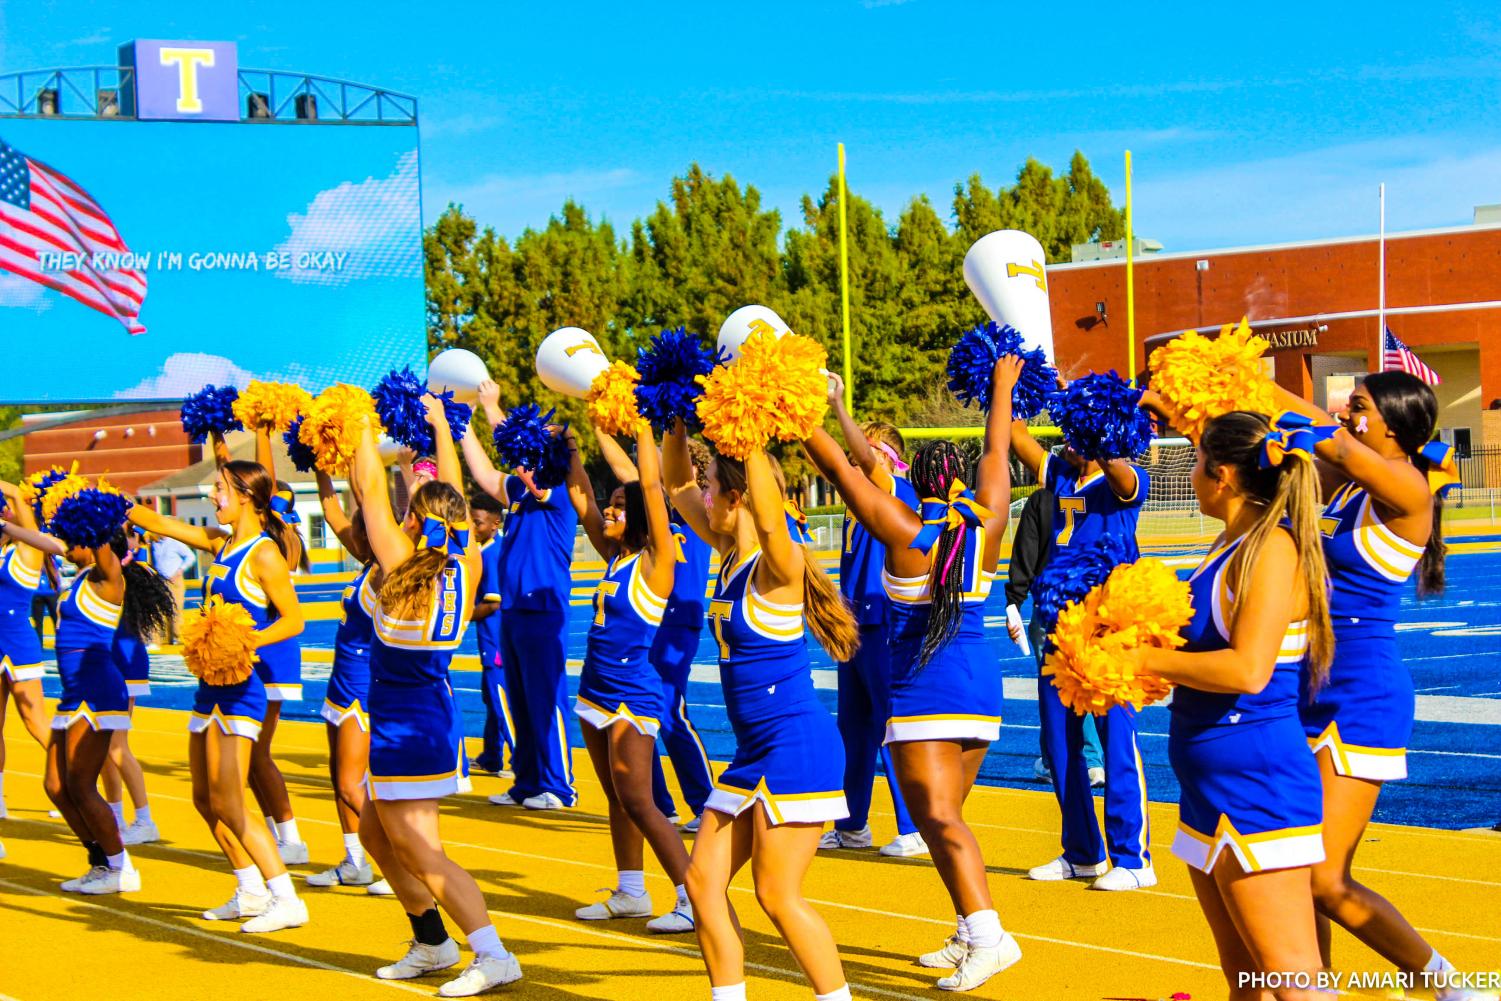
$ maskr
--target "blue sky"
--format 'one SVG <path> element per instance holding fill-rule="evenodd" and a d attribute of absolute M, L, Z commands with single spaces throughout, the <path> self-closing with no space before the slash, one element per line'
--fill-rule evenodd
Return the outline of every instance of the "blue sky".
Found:
<path fill-rule="evenodd" d="M 1060 166 L 1080 147 L 1121 197 L 1121 150 L 1135 151 L 1138 232 L 1180 250 L 1374 232 L 1377 182 L 1387 181 L 1392 230 L 1466 223 L 1476 203 L 1501 202 L 1501 13 L 1493 3 L 1016 5 L 904 0 L 737 4 L 362 3 L 335 17 L 332 5 L 282 2 L 189 5 L 158 0 L 39 1 L 0 9 L 0 71 L 111 61 L 114 43 L 138 36 L 237 40 L 241 65 L 319 73 L 411 92 L 421 100 L 424 213 L 430 219 L 451 199 L 506 234 L 543 224 L 569 194 L 623 227 L 665 195 L 668 179 L 692 161 L 752 183 L 793 222 L 800 195 L 822 189 L 841 139 L 848 147 L 851 184 L 893 217 L 912 194 L 927 193 L 946 214 L 954 182 L 978 170 L 993 184 L 1009 179 L 1028 154 Z"/>

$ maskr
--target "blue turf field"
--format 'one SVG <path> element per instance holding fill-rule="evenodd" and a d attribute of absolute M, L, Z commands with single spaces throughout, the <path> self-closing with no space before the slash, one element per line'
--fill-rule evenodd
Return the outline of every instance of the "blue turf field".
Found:
<path fill-rule="evenodd" d="M 1418 691 L 1418 718 L 1410 750 L 1408 780 L 1388 784 L 1378 804 L 1377 821 L 1447 828 L 1488 827 L 1501 820 L 1501 550 L 1490 545 L 1494 540 L 1456 538 L 1451 543 L 1486 543 L 1484 551 L 1452 553 L 1449 562 L 1449 589 L 1444 597 L 1418 603 L 1410 589 L 1405 601 L 1400 645 Z M 1001 588 L 997 587 L 988 609 L 992 643 L 1007 683 L 1006 715 L 999 742 L 993 745 L 981 774 L 982 783 L 1042 789 L 1032 777 L 1038 742 L 1035 667 L 1005 636 Z M 690 713 L 713 759 L 729 760 L 734 744 L 715 677 L 715 651 L 706 640 L 700 650 L 690 694 Z M 1147 766 L 1149 794 L 1154 801 L 1177 802 L 1178 787 L 1166 758 L 1167 709 L 1151 707 L 1141 715 L 1141 750 Z M 193 681 L 176 662 L 154 670 L 155 691 L 142 704 L 172 708 L 190 708 Z M 308 664 L 304 702 L 286 707 L 288 718 L 315 719 L 323 698 L 328 665 Z M 478 736 L 484 716 L 475 672 L 454 672 L 470 736 Z M 815 677 L 831 714 L 835 706 L 833 663 L 814 645 Z M 581 658 L 588 619 L 586 608 L 575 606 L 569 624 L 569 658 Z M 311 622 L 303 641 L 310 648 L 332 648 L 335 622 Z M 304 600 L 335 600 L 342 585 L 321 584 L 302 589 Z M 598 576 L 577 578 L 576 601 Z M 48 676 L 48 695 L 57 696 L 55 677 Z M 472 635 L 466 641 L 466 652 L 475 653 Z M 580 745 L 577 727 L 571 724 L 573 742 Z"/>

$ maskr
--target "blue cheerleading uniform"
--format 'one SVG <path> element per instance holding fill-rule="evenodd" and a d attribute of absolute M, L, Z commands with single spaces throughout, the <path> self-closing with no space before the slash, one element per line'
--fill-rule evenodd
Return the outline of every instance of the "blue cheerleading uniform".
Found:
<path fill-rule="evenodd" d="M 88 578 L 88 569 L 82 569 L 74 579 L 60 602 L 56 646 L 58 670 L 62 691 L 51 725 L 53 730 L 64 730 L 82 720 L 95 730 L 117 730 L 130 728 L 129 695 L 125 678 L 111 653 L 122 608 L 101 598 Z"/>
<path fill-rule="evenodd" d="M 374 614 L 373 593 L 363 585 L 376 564 L 371 563 L 364 566 L 353 580 L 345 587 L 341 600 L 341 619 L 336 631 L 334 656 L 325 698 L 319 714 L 332 726 L 340 726 L 345 720 L 354 719 L 362 729 L 368 732 L 370 728 L 368 712 L 371 652 L 374 642 Z"/>
<path fill-rule="evenodd" d="M 204 732 L 212 724 L 227 735 L 258 739 L 267 708 L 267 695 L 259 662 L 244 681 L 230 685 L 212 685 L 200 679 L 189 724 L 190 733 Z M 240 605 L 249 614 L 257 631 L 273 622 L 275 614 L 255 574 L 251 557 L 258 547 L 276 545 L 269 536 L 263 533 L 239 542 L 227 538 L 221 545 L 203 581 L 204 599 L 217 595 L 227 603 Z M 267 647 L 256 652 L 261 657 Z"/>
<path fill-rule="evenodd" d="M 594 601 L 595 612 L 587 637 L 586 651 L 574 711 L 582 721 L 602 730 L 623 719 L 647 737 L 657 737 L 665 707 L 660 679 L 648 662 L 648 654 L 668 601 L 652 592 L 644 576 L 642 554 L 612 560 L 596 590 Z"/>
<path fill-rule="evenodd" d="M 369 783 L 372 797 L 388 800 L 433 799 L 459 792 L 466 771 L 457 706 L 449 680 L 449 667 L 472 613 L 472 600 L 467 568 L 460 558 L 451 556 L 434 581 L 431 598 L 421 620 L 398 620 L 381 608 L 378 595 L 368 575 L 361 586 L 363 604 L 373 609 L 374 641 L 370 661 L 369 718 L 370 722 Z"/>
<path fill-rule="evenodd" d="M 1146 471 L 1134 464 L 1129 467 L 1136 476 L 1136 487 L 1131 495 L 1124 497 L 1117 495 L 1101 469 L 1082 477 L 1068 462 L 1050 454 L 1045 458 L 1042 478 L 1045 486 L 1054 493 L 1056 500 L 1053 523 L 1053 551 L 1070 546 L 1087 545 L 1104 536 L 1114 536 L 1125 544 L 1128 560 L 1133 561 L 1139 556 L 1136 532 L 1141 510 L 1150 490 L 1150 478 Z"/>
<path fill-rule="evenodd" d="M 757 593 L 753 580 L 761 554 L 759 550 L 738 561 L 732 552 L 724 555 L 708 613 L 719 648 L 725 706 L 737 743 L 735 757 L 720 777 L 704 808 L 736 817 L 759 802 L 771 823 L 821 823 L 844 818 L 848 812 L 843 788 L 843 750 L 835 722 L 815 696 L 801 604 L 792 607 L 771 603 Z"/>
<path fill-rule="evenodd" d="M 1305 698 L 1299 707 L 1305 733 L 1315 753 L 1326 749 L 1337 774 L 1375 781 L 1397 780 L 1407 777 L 1406 747 L 1412 733 L 1415 711 L 1415 693 L 1410 673 L 1398 654 L 1396 632 L 1401 593 L 1422 555 L 1424 547 L 1401 538 L 1381 520 L 1369 492 L 1350 481 L 1339 488 L 1325 507 L 1321 525 L 1325 555 L 1331 581 L 1330 608 L 1335 644 L 1327 679 L 1315 692 L 1305 671 L 1302 681 Z"/>
<path fill-rule="evenodd" d="M 931 612 L 931 579 L 933 571 L 914 578 L 897 577 L 883 567 L 882 584 L 889 599 L 888 628 L 892 667 L 889 713 L 885 729 L 884 743 L 930 740 L 973 740 L 991 742 L 998 739 L 1002 713 L 1002 677 L 993 649 L 984 641 L 984 606 L 996 575 L 982 566 L 987 532 L 981 525 L 969 529 L 964 553 L 962 611 L 953 637 L 936 651 L 926 666 L 918 663 Z"/>
<path fill-rule="evenodd" d="M 1171 850 L 1192 867 L 1210 873 L 1225 850 L 1231 852 L 1246 872 L 1307 866 L 1323 860 L 1321 783 L 1313 757 L 1307 752 L 1297 711 L 1300 671 L 1308 652 L 1308 624 L 1304 620 L 1288 625 L 1270 681 L 1258 694 L 1209 693 L 1180 684 L 1173 690 L 1168 755 L 1181 787 L 1179 827 Z M 1186 652 L 1203 652 L 1228 648 L 1235 596 L 1229 591 L 1228 568 L 1240 540 L 1210 552 L 1190 579 L 1194 617 L 1183 632 Z"/>
<path fill-rule="evenodd" d="M 44 675 L 42 646 L 30 619 L 33 600 L 42 582 L 43 568 L 39 565 L 35 568 L 27 567 L 22 559 L 19 543 L 7 542 L 0 549 L 0 674 L 15 682 L 38 679 Z"/>

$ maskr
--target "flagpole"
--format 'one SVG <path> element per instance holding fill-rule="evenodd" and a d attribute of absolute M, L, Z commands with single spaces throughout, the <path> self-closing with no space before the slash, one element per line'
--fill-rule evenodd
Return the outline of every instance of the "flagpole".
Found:
<path fill-rule="evenodd" d="M 1379 186 L 1379 226 L 1378 249 L 1378 326 L 1375 371 L 1380 372 L 1384 371 L 1385 346 L 1386 272 L 1385 237 L 1386 224 L 1385 213 L 1385 186 L 1382 182 Z"/>
<path fill-rule="evenodd" d="M 1125 229 L 1126 251 L 1126 297 L 1128 352 L 1128 376 L 1130 385 L 1135 386 L 1137 368 L 1135 358 L 1136 347 L 1134 305 L 1134 245 L 1132 183 L 1132 159 L 1130 150 L 1125 150 Z"/>
<path fill-rule="evenodd" d="M 838 203 L 842 337 L 842 352 L 844 391 L 844 402 L 847 410 L 853 411 L 852 398 L 853 383 L 852 376 L 849 293 L 849 265 L 848 261 L 845 162 L 844 144 L 838 143 Z"/>

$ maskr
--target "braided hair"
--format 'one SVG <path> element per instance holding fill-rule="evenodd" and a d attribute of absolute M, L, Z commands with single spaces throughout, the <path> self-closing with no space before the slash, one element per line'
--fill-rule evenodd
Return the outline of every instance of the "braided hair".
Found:
<path fill-rule="evenodd" d="M 125 587 L 119 628 L 127 634 L 143 639 L 161 635 L 167 630 L 176 614 L 176 602 L 170 586 L 153 568 L 129 558 L 130 548 L 125 532 L 117 532 L 110 541 L 110 548 L 121 561 Z"/>
<path fill-rule="evenodd" d="M 930 572 L 930 610 L 927 628 L 918 661 L 919 667 L 924 666 L 957 633 L 963 609 L 964 577 L 967 549 L 972 543 L 970 525 L 961 522 L 959 527 L 945 529 L 937 543 Z M 957 479 L 969 480 L 971 464 L 955 443 L 947 440 L 936 440 L 920 446 L 914 454 L 909 474 L 912 484 L 922 498 L 946 498 L 951 484 Z"/>

